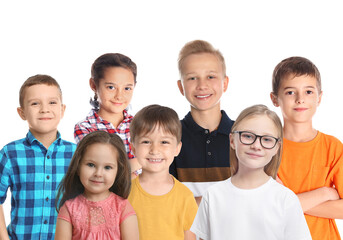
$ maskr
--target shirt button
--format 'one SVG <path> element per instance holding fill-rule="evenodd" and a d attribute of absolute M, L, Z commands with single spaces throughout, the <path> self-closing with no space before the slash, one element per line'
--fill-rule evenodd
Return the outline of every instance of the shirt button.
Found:
<path fill-rule="evenodd" d="M 48 174 L 46 178 L 49 180 L 50 178 L 50 176 Z"/>
<path fill-rule="evenodd" d="M 47 220 L 44 220 L 44 224 L 47 224 Z"/>
<path fill-rule="evenodd" d="M 210 142 L 210 140 L 207 140 L 206 143 L 209 144 Z"/>
<path fill-rule="evenodd" d="M 208 134 L 210 132 L 207 130 L 205 130 L 205 134 Z"/>
<path fill-rule="evenodd" d="M 208 155 L 211 156 L 211 152 L 208 152 Z"/>
<path fill-rule="evenodd" d="M 47 198 L 44 200 L 49 201 L 49 197 L 45 197 Z"/>
<path fill-rule="evenodd" d="M 50 156 L 48 154 L 47 159 L 50 159 Z"/>

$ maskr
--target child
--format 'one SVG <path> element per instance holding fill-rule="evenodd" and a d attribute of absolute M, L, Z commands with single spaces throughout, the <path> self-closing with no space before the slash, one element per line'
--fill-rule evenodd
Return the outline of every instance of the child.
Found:
<path fill-rule="evenodd" d="M 19 100 L 20 106 L 17 110 L 20 117 L 28 122 L 29 130 L 25 138 L 7 144 L 0 152 L 0 174 L 1 178 L 0 189 L 0 203 L 3 204 L 6 198 L 6 194 L 9 187 L 12 194 L 11 201 L 11 221 L 6 230 L 2 206 L 0 206 L 0 239 L 53 239 L 57 214 L 54 207 L 57 187 L 66 172 L 75 149 L 76 145 L 62 139 L 60 134 L 57 129 L 58 125 L 64 114 L 65 106 L 62 102 L 62 93 L 59 85 L 56 80 L 49 76 L 45 75 L 36 75 L 27 79 L 21 87 Z"/>
<path fill-rule="evenodd" d="M 151 105 L 142 109 L 135 115 L 130 128 L 134 153 L 143 169 L 142 174 L 133 180 L 131 192 L 128 199 L 137 213 L 139 228 L 140 240 L 172 240 L 195 239 L 195 235 L 189 231 L 197 210 L 197 205 L 191 191 L 171 175 L 169 173 L 169 167 L 175 157 L 179 153 L 181 146 L 181 125 L 177 113 L 173 110 L 169 108 L 156 105 Z"/>
<path fill-rule="evenodd" d="M 130 134 L 129 127 L 133 117 L 127 112 L 127 108 L 131 100 L 136 83 L 137 69 L 136 65 L 131 59 L 124 55 L 117 53 L 107 53 L 97 58 L 92 66 L 91 75 L 89 82 L 91 88 L 94 92 L 94 100 L 91 99 L 91 104 L 93 108 L 86 118 L 75 125 L 74 134 L 76 144 L 87 134 L 94 131 L 101 130 L 118 134 L 124 142 L 127 154 L 130 161 L 132 171 L 138 173 L 140 168 L 132 152 L 130 144 Z"/>
<path fill-rule="evenodd" d="M 230 136 L 230 156 L 232 177 L 209 188 L 202 200 L 191 230 L 202 239 L 231 239 L 235 240 L 266 239 L 281 239 L 298 240 L 312 239 L 303 215 L 299 201 L 294 193 L 274 180 L 280 163 L 282 134 L 282 123 L 276 114 L 263 105 L 255 105 L 242 111 L 232 128 Z"/>
<path fill-rule="evenodd" d="M 343 219 L 343 144 L 336 138 L 322 133 L 313 128 L 312 123 L 312 119 L 316 110 L 320 103 L 322 95 L 320 74 L 317 68 L 312 62 L 305 58 L 301 57 L 291 57 L 282 61 L 275 67 L 273 75 L 273 91 L 271 94 L 271 99 L 275 106 L 280 106 L 284 121 L 284 151 L 282 157 L 282 162 L 278 175 L 284 185 L 292 190 L 298 195 L 313 239 L 318 240 L 329 240 L 341 239 L 334 220 L 336 218 Z"/>
<path fill-rule="evenodd" d="M 229 79 L 226 75 L 226 70 L 224 58 L 220 52 L 212 47 L 208 42 L 198 40 L 188 43 L 180 50 L 178 65 L 181 78 L 177 83 L 180 91 L 190 103 L 191 110 L 182 121 L 182 140 L 183 146 L 180 153 L 175 159 L 170 169 L 170 171 L 177 179 L 185 184 L 193 193 L 199 203 L 201 198 L 207 187 L 218 181 L 222 181 L 230 177 L 229 146 L 229 134 L 233 122 L 220 107 L 220 99 L 222 95 L 227 89 Z"/>
<path fill-rule="evenodd" d="M 127 159 L 125 148 L 122 141 L 119 136 L 102 131 L 97 131 L 89 134 L 81 140 L 74 155 L 67 173 L 59 188 L 58 197 L 63 196 L 59 205 L 59 211 L 56 228 L 55 240 L 76 239 L 109 239 L 114 240 L 127 239 L 131 240 L 138 239 L 138 227 L 137 218 L 131 205 L 126 199 L 129 193 L 131 184 L 130 171 Z"/>

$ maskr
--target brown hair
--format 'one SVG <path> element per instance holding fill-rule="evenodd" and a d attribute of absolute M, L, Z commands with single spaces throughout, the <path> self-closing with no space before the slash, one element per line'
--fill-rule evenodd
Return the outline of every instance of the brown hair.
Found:
<path fill-rule="evenodd" d="M 25 92 L 26 88 L 36 85 L 43 84 L 50 86 L 56 86 L 60 92 L 61 101 L 62 103 L 62 92 L 60 86 L 56 80 L 50 76 L 48 75 L 44 75 L 38 74 L 28 78 L 22 85 L 19 91 L 19 103 L 21 108 L 25 107 L 24 106 L 24 103 L 23 103 L 25 95 Z"/>
<path fill-rule="evenodd" d="M 171 134 L 176 137 L 178 143 L 181 141 L 182 129 L 181 124 L 179 118 L 177 114 L 173 109 L 166 107 L 158 105 L 149 105 L 140 110 L 134 117 L 130 125 L 130 129 L 131 141 L 134 142 L 136 138 L 145 134 L 152 132 L 158 126 L 162 128 L 165 131 Z"/>
<path fill-rule="evenodd" d="M 296 56 L 294 57 L 287 58 L 281 61 L 275 68 L 273 72 L 272 79 L 272 86 L 273 94 L 277 97 L 280 86 L 282 80 L 290 76 L 296 77 L 298 76 L 307 75 L 316 78 L 318 90 L 320 94 L 321 90 L 321 78 L 320 73 L 317 67 L 309 60 L 303 57 L 298 57 Z"/>
<path fill-rule="evenodd" d="M 89 146 L 96 143 L 109 144 L 113 146 L 116 150 L 118 154 L 117 158 L 117 162 L 118 166 L 117 173 L 115 180 L 113 184 L 109 190 L 110 191 L 126 199 L 129 194 L 131 186 L 131 181 L 130 166 L 128 162 L 127 155 L 122 139 L 116 134 L 111 134 L 107 132 L 103 131 L 96 131 L 90 133 L 83 138 L 80 142 L 73 156 L 67 172 L 60 184 L 59 187 L 56 199 L 56 206 L 57 210 L 59 210 L 67 200 L 72 199 L 84 192 L 84 187 L 81 182 L 78 174 L 79 166 L 83 158 L 86 151 Z M 62 196 L 62 198 L 59 204 L 57 202 Z"/>
<path fill-rule="evenodd" d="M 247 108 L 242 111 L 236 120 L 233 126 L 232 126 L 230 138 L 232 137 L 232 133 L 237 130 L 240 123 L 245 119 L 257 116 L 261 116 L 265 115 L 269 117 L 274 123 L 276 128 L 277 128 L 279 141 L 281 143 L 278 152 L 273 156 L 271 160 L 264 168 L 265 173 L 270 176 L 276 179 L 277 172 L 279 168 L 281 160 L 282 148 L 283 130 L 281 121 L 277 114 L 273 111 L 269 110 L 265 105 L 254 105 Z M 236 151 L 230 146 L 230 168 L 232 176 L 236 174 L 238 170 L 238 160 L 236 155 Z"/>
<path fill-rule="evenodd" d="M 98 88 L 100 80 L 104 78 L 104 75 L 107 68 L 112 67 L 121 67 L 131 71 L 134 77 L 134 83 L 136 84 L 137 71 L 137 67 L 135 63 L 128 57 L 122 54 L 118 53 L 106 53 L 97 58 L 92 65 L 91 70 L 91 77 L 94 82 L 95 86 Z M 94 99 L 90 100 L 91 105 L 97 109 L 99 106 L 97 99 L 98 98 L 96 94 L 95 93 Z"/>
<path fill-rule="evenodd" d="M 213 47 L 211 44 L 205 41 L 201 40 L 195 40 L 185 44 L 183 48 L 181 50 L 179 54 L 178 63 L 178 67 L 180 75 L 182 75 L 182 69 L 184 61 L 187 57 L 193 54 L 197 54 L 206 53 L 212 54 L 217 57 L 221 64 L 222 64 L 222 69 L 225 77 L 226 75 L 226 67 L 225 60 L 221 52 Z"/>

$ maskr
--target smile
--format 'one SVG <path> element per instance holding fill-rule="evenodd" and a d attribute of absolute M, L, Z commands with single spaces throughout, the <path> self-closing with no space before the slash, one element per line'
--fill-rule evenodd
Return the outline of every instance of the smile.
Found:
<path fill-rule="evenodd" d="M 196 98 L 198 98 L 202 99 L 207 98 L 211 96 L 211 94 L 206 94 L 208 95 L 196 95 Z"/>
<path fill-rule="evenodd" d="M 95 184 L 100 184 L 104 182 L 93 180 L 91 180 L 89 181 Z"/>
<path fill-rule="evenodd" d="M 308 109 L 306 108 L 294 108 L 294 110 L 299 112 L 306 111 Z"/>
<path fill-rule="evenodd" d="M 158 163 L 162 162 L 162 159 L 155 159 L 149 158 L 147 159 L 149 162 Z"/>
<path fill-rule="evenodd" d="M 257 158 L 264 157 L 262 155 L 254 153 L 246 153 L 247 155 L 253 158 Z"/>

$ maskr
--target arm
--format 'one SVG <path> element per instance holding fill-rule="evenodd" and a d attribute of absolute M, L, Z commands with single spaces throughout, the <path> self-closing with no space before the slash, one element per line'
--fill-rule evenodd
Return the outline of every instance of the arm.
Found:
<path fill-rule="evenodd" d="M 137 217 L 136 215 L 132 215 L 128 217 L 120 224 L 121 238 L 123 240 L 138 240 L 139 238 L 139 233 Z"/>
<path fill-rule="evenodd" d="M 300 201 L 302 208 L 305 213 L 309 210 L 327 201 L 334 200 L 338 200 L 339 196 L 335 188 L 326 187 L 323 187 L 310 191 L 297 194 L 298 197 Z"/>
<path fill-rule="evenodd" d="M 68 221 L 61 219 L 58 218 L 57 220 L 56 227 L 55 240 L 65 240 L 72 239 L 72 226 Z"/>
<path fill-rule="evenodd" d="M 202 198 L 200 195 L 199 197 L 195 197 L 196 202 L 198 206 L 199 206 L 202 199 Z"/>
<path fill-rule="evenodd" d="M 184 240 L 196 240 L 196 238 L 195 234 L 190 231 L 191 230 L 188 230 L 184 231 Z"/>
<path fill-rule="evenodd" d="M 134 178 L 138 176 L 134 173 L 138 170 L 142 168 L 137 159 L 138 158 L 133 158 L 129 160 L 131 171 L 131 179 L 135 179 Z"/>
<path fill-rule="evenodd" d="M 343 219 L 343 199 L 338 199 L 340 200 L 330 200 L 320 204 L 306 211 L 305 210 L 305 214 L 312 215 L 310 216 L 315 216 L 324 218 L 337 219 Z"/>
<path fill-rule="evenodd" d="M 3 210 L 3 206 L 1 204 L 0 207 L 0 239 L 3 240 L 9 240 L 8 232 L 7 231 L 6 227 L 4 214 Z"/>

